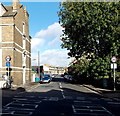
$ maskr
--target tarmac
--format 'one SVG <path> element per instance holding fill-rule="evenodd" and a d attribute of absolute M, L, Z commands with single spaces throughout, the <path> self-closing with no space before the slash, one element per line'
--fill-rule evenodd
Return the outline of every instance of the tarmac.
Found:
<path fill-rule="evenodd" d="M 116 101 L 119 101 L 120 103 L 120 90 L 115 90 L 117 91 L 107 89 L 97 88 L 91 85 L 89 85 L 83 84 L 83 86 L 96 92 L 100 95 L 105 97 L 110 98 Z M 23 86 L 21 86 L 13 87 L 9 89 L 2 89 L 2 93 L 3 97 L 5 95 L 13 95 L 22 93 L 28 91 L 33 88 L 38 86 L 40 84 L 37 82 L 32 82 Z"/>

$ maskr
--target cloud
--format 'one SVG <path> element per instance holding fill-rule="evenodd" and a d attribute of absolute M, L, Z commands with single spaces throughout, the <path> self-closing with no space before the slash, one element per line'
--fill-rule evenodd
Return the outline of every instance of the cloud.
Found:
<path fill-rule="evenodd" d="M 51 47 L 60 45 L 61 43 L 60 37 L 56 37 L 56 38 L 49 42 L 48 45 Z"/>
<path fill-rule="evenodd" d="M 55 23 L 51 25 L 46 29 L 44 31 L 43 29 L 36 33 L 33 39 L 32 40 L 32 59 L 37 59 L 33 61 L 32 60 L 32 65 L 36 65 L 37 67 L 38 63 L 37 64 L 38 60 L 38 55 L 37 51 L 40 51 L 40 64 L 47 64 L 51 65 L 67 67 L 71 61 L 71 59 L 68 59 L 68 51 L 64 49 L 65 50 L 61 49 L 60 45 L 61 45 L 60 35 L 62 35 L 62 31 L 63 29 L 60 25 L 59 23 Z"/>
<path fill-rule="evenodd" d="M 32 38 L 31 43 L 31 47 L 32 51 L 33 51 L 40 48 L 41 47 L 42 47 L 45 42 L 44 39 L 38 38 Z"/>
<path fill-rule="evenodd" d="M 45 49 L 52 47 L 52 48 L 57 47 L 58 49 L 58 45 L 59 47 L 61 43 L 60 36 L 62 33 L 62 29 L 63 29 L 59 23 L 55 22 L 54 24 L 48 26 L 48 28 L 44 30 L 43 29 L 36 33 L 32 40 L 31 44 L 32 46 L 32 51 L 34 51 L 37 49 L 35 48 L 40 49 L 41 49 L 42 46 L 45 46 Z"/>
<path fill-rule="evenodd" d="M 56 23 L 55 21 L 55 23 L 49 26 L 48 27 L 46 30 L 41 30 L 35 34 L 35 37 L 40 38 L 49 39 L 53 38 L 52 39 L 56 37 L 61 35 L 62 33 L 62 28 L 59 23 Z"/>
<path fill-rule="evenodd" d="M 66 50 L 52 49 L 53 50 L 48 50 L 44 51 L 41 55 L 40 53 L 40 64 L 42 65 L 43 64 L 47 64 L 56 66 L 67 67 L 71 61 L 73 59 L 68 59 L 68 54 L 67 56 L 68 51 Z M 38 62 L 33 62 L 33 65 L 36 65 L 37 63 Z M 34 57 L 38 58 L 37 57 L 37 53 L 36 56 L 34 53 Z"/>

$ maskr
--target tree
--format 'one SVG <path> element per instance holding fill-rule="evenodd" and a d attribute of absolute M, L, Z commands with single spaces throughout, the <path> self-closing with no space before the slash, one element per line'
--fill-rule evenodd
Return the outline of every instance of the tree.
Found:
<path fill-rule="evenodd" d="M 108 56 L 110 57 L 114 55 L 118 56 L 118 51 L 120 47 L 120 41 L 119 37 L 120 35 L 119 30 L 120 32 L 119 25 L 120 22 L 119 19 L 120 3 L 118 2 L 71 2 L 63 2 L 60 7 L 59 16 L 59 20 L 63 28 L 64 28 L 62 38 L 62 48 L 67 48 L 70 52 L 69 51 L 69 56 L 79 58 L 84 55 L 87 55 L 92 53 L 95 54 L 95 57 L 99 58 L 99 57 L 103 59 L 104 57 Z"/>

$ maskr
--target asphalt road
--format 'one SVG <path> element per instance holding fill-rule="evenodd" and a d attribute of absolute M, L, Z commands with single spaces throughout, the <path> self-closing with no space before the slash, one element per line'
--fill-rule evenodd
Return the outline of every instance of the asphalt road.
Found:
<path fill-rule="evenodd" d="M 119 112 L 120 104 L 120 103 L 108 98 L 102 96 L 96 92 L 84 87 L 84 86 L 77 84 L 71 84 L 67 82 L 64 82 L 63 78 L 61 77 L 55 77 L 57 78 L 53 78 L 52 82 L 48 84 L 37 84 L 34 86 L 27 89 L 27 91 L 23 92 L 18 93 L 20 94 L 15 93 L 11 95 L 4 95 L 3 98 L 3 111 L 2 116 L 14 116 L 12 115 L 19 116 L 120 116 L 120 110 Z"/>

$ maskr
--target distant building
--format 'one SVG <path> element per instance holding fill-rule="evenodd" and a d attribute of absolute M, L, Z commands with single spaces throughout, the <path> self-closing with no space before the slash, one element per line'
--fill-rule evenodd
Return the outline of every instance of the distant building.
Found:
<path fill-rule="evenodd" d="M 59 75 L 64 74 L 65 70 L 66 72 L 67 67 L 60 67 L 47 64 L 43 64 L 45 65 L 40 66 L 40 70 L 42 70 L 43 69 L 45 74 L 61 74 Z M 39 66 L 32 66 L 32 70 L 33 72 L 37 71 L 38 67 Z"/>
<path fill-rule="evenodd" d="M 6 62 L 5 58 L 6 56 L 10 56 L 11 57 L 10 66 L 11 70 L 10 72 L 10 76 L 12 76 L 13 80 L 13 84 L 18 85 L 24 84 L 29 82 L 31 78 L 31 38 L 29 35 L 29 23 L 28 25 L 29 15 L 27 11 L 26 12 L 26 7 L 25 7 L 21 4 L 20 4 L 19 0 L 13 0 L 13 1 L 12 5 L 2 5 L 4 4 L 0 3 L 0 76 L 1 78 L 3 74 L 7 74 L 6 66 Z"/>

